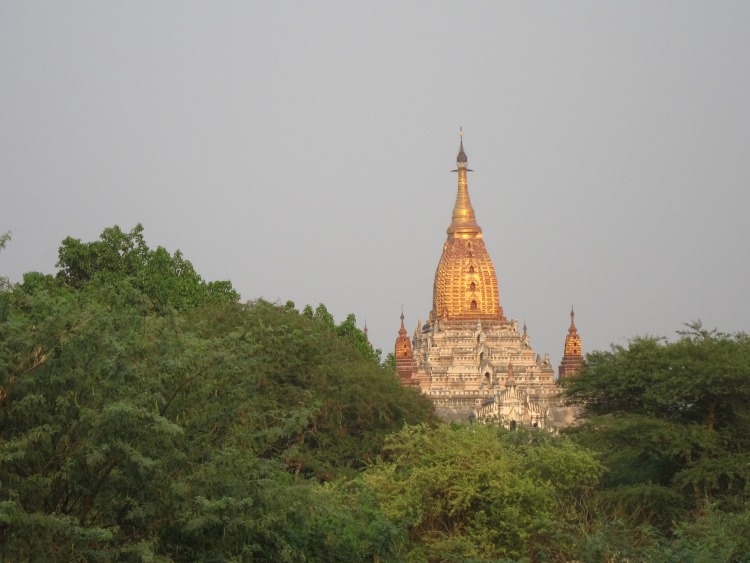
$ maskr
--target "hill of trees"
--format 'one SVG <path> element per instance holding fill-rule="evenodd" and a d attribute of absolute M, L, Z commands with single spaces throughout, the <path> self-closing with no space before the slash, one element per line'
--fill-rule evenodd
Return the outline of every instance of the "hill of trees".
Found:
<path fill-rule="evenodd" d="M 567 399 L 582 406 L 587 422 L 561 435 L 488 426 L 447 426 L 437 421 L 430 401 L 400 384 L 391 365 L 372 349 L 351 315 L 338 325 L 325 308 L 259 301 L 242 304 L 229 281 L 205 282 L 181 253 L 147 247 L 140 224 L 128 233 L 114 226 L 92 243 L 68 238 L 61 243 L 57 275 L 30 273 L 16 286 L 4 279 L 0 289 L 0 559 L 11 561 L 694 561 L 750 561 L 750 510 L 750 339 L 745 335 L 726 335 L 694 325 L 675 342 L 637 337 L 627 346 L 590 354 L 586 368 L 566 384 Z"/>

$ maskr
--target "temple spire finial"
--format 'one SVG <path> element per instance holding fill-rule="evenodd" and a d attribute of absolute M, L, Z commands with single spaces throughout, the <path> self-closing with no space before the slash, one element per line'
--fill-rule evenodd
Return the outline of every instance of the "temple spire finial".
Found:
<path fill-rule="evenodd" d="M 460 127 L 460 145 L 457 157 L 457 169 L 453 171 L 458 173 L 458 187 L 456 199 L 453 211 L 451 224 L 446 233 L 455 238 L 481 238 L 482 230 L 477 224 L 474 211 L 468 194 L 467 172 L 472 171 L 466 167 L 468 160 L 463 145 L 463 129 Z"/>
<path fill-rule="evenodd" d="M 467 157 L 463 147 L 463 141 L 464 133 L 462 127 L 459 128 L 460 143 L 459 152 L 457 158 L 457 162 L 460 169 L 463 165 L 465 168 L 467 161 Z"/>
<path fill-rule="evenodd" d="M 574 320 L 575 315 L 573 306 L 571 306 L 571 310 L 570 315 L 571 321 L 569 329 L 569 334 L 573 334 L 577 332 L 577 329 L 575 325 Z"/>

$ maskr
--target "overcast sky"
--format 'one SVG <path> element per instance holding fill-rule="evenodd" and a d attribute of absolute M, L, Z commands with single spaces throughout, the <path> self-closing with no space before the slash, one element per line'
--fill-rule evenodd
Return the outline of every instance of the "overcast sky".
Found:
<path fill-rule="evenodd" d="M 244 299 L 294 300 L 299 307 L 324 303 L 339 321 L 351 312 L 368 325 L 371 341 L 386 352 L 393 350 L 402 304 L 410 334 L 431 309 L 432 285 L 455 198 L 458 127 L 464 127 L 471 199 L 497 272 L 505 315 L 527 322 L 534 349 L 560 361 L 572 303 L 585 352 L 623 343 L 634 334 L 674 335 L 683 322 L 697 319 L 726 331 L 750 330 L 750 222 L 750 2 L 437 2 L 4 2 L 0 3 L 0 232 L 12 231 L 13 239 L 0 256 L 0 273 L 17 282 L 26 271 L 55 272 L 58 245 L 67 236 L 94 241 L 107 226 L 144 224 L 147 244 L 182 251 L 206 280 L 230 279 Z"/>

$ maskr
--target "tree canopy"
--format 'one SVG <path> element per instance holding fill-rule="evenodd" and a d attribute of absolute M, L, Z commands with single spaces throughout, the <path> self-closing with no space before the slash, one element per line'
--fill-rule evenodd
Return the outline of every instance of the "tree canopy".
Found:
<path fill-rule="evenodd" d="M 575 536 L 584 523 L 583 503 L 598 483 L 602 468 L 592 456 L 568 440 L 538 431 L 511 431 L 491 425 L 457 426 L 441 425 L 433 430 L 424 425 L 407 428 L 387 440 L 382 460 L 366 472 L 363 479 L 375 492 L 387 517 L 406 530 L 409 538 L 402 555 L 408 560 L 424 561 L 467 560 L 570 560 L 575 552 Z"/>
<path fill-rule="evenodd" d="M 540 429 L 511 431 L 491 425 L 449 426 L 437 422 L 431 400 L 401 385 L 388 358 L 384 365 L 351 314 L 338 324 L 323 304 L 298 310 L 292 301 L 279 305 L 260 300 L 241 304 L 230 282 L 205 282 L 179 251 L 150 250 L 139 225 L 128 233 L 112 226 L 96 241 L 63 240 L 57 276 L 28 272 L 21 284 L 0 284 L 0 560 L 153 561 L 585 561 L 750 561 L 750 337 L 689 326 L 675 341 L 645 336 L 588 356 L 585 369 L 566 380 L 566 398 L 580 407 L 584 422 L 560 436 Z M 9 238 L 0 235 L 0 251 Z"/>
<path fill-rule="evenodd" d="M 29 274 L 23 284 L 6 291 L 0 326 L 0 556 L 4 560 L 79 560 L 146 559 L 150 560 L 251 559 L 293 561 L 315 556 L 351 562 L 388 553 L 395 531 L 364 497 L 322 484 L 353 473 L 377 457 L 385 436 L 408 423 L 435 422 L 431 403 L 401 383 L 379 365 L 372 350 L 363 354 L 361 337 L 298 312 L 291 304 L 280 306 L 261 301 L 240 305 L 230 291 L 215 295 L 180 255 L 146 248 L 138 228 L 128 235 L 113 227 L 97 243 L 63 242 L 58 278 Z"/>
<path fill-rule="evenodd" d="M 608 470 L 604 478 L 604 487 L 596 499 L 596 510 L 615 519 L 625 519 L 633 529 L 648 524 L 668 533 L 695 528 L 692 518 L 714 522 L 746 512 L 750 485 L 750 337 L 742 332 L 732 335 L 705 329 L 697 322 L 680 332 L 676 342 L 654 337 L 636 337 L 626 346 L 612 346 L 611 350 L 588 354 L 586 368 L 567 381 L 566 394 L 570 401 L 580 406 L 586 422 L 570 432 L 578 442 L 599 453 Z M 708 513 L 714 514 L 711 520 L 705 520 Z"/>
<path fill-rule="evenodd" d="M 171 307 L 180 310 L 210 302 L 236 302 L 240 295 L 233 290 L 231 282 L 223 281 L 205 282 L 179 250 L 172 254 L 162 247 L 158 247 L 154 250 L 149 249 L 144 239 L 142 225 L 138 224 L 127 234 L 117 226 L 104 229 L 99 241 L 85 243 L 71 237 L 66 238 L 60 247 L 57 265 L 60 269 L 56 277 L 69 286 L 80 289 L 89 284 L 107 284 L 115 281 L 129 283 L 144 296 L 148 298 L 149 305 L 155 312 L 163 312 Z"/>
<path fill-rule="evenodd" d="M 0 251 L 4 250 L 7 244 L 11 240 L 11 235 L 10 231 L 0 234 Z M 8 290 L 10 287 L 10 282 L 8 278 L 4 276 L 0 276 L 0 292 Z"/>

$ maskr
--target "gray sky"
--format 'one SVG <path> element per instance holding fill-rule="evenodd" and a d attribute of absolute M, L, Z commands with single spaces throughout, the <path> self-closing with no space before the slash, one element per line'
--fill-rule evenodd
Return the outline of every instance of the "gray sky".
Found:
<path fill-rule="evenodd" d="M 0 273 L 17 282 L 25 271 L 54 272 L 59 242 L 68 235 L 88 241 L 115 223 L 127 231 L 141 221 L 149 245 L 181 250 L 205 279 L 230 279 L 245 299 L 294 300 L 298 306 L 323 302 L 340 322 L 349 311 L 368 324 L 374 345 L 392 352 L 402 304 L 410 333 L 431 308 L 432 284 L 455 197 L 458 127 L 464 127 L 471 198 L 497 272 L 505 315 L 527 322 L 534 349 L 560 361 L 572 303 L 586 352 L 640 333 L 671 335 L 691 318 L 727 331 L 750 330 L 749 206 L 750 202 L 750 2 L 296 2 L 6 2 L 0 4 L 0 232 L 11 229 L 14 238 L 0 257 Z"/>

